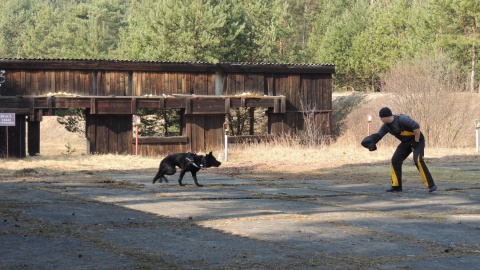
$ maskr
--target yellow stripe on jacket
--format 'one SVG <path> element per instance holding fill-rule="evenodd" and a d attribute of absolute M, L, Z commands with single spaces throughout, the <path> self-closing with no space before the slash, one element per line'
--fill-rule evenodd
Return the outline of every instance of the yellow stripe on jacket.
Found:
<path fill-rule="evenodd" d="M 415 135 L 414 132 L 404 130 L 402 131 L 401 131 L 400 135 L 403 136 L 413 136 Z"/>

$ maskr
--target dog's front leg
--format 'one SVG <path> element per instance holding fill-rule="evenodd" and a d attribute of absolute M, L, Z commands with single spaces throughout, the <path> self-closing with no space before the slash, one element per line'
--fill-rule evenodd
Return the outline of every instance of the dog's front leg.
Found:
<path fill-rule="evenodd" d="M 199 184 L 197 180 L 196 173 L 196 171 L 191 171 L 192 177 L 195 183 L 198 187 L 203 187 L 203 185 Z"/>
<path fill-rule="evenodd" d="M 184 183 L 183 185 L 182 180 L 186 172 L 186 171 L 182 169 L 179 176 L 178 182 L 180 186 L 184 186 Z"/>

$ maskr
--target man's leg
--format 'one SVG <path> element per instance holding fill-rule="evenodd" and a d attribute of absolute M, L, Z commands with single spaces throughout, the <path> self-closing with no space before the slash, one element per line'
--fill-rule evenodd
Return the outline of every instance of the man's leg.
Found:
<path fill-rule="evenodd" d="M 391 192 L 400 191 L 402 190 L 402 169 L 403 161 L 409 156 L 412 151 L 409 144 L 401 142 L 398 146 L 392 157 L 391 162 L 391 173 L 392 185 L 391 189 L 387 190 L 387 192 Z"/>
<path fill-rule="evenodd" d="M 429 188 L 429 192 L 432 192 L 436 190 L 436 187 L 434 181 L 424 160 L 424 155 L 425 141 L 421 141 L 418 146 L 413 152 L 413 157 L 415 165 L 420 173 L 420 174 L 425 185 Z"/>

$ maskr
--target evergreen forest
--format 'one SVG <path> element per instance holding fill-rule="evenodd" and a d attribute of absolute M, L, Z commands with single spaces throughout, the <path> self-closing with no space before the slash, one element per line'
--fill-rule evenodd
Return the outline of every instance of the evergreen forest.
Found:
<path fill-rule="evenodd" d="M 382 91 L 382 76 L 400 65 L 412 65 L 430 58 L 433 62 L 441 56 L 442 69 L 454 70 L 461 91 L 478 92 L 480 79 L 478 61 L 480 6 L 480 0 L 0 0 L 0 58 L 106 59 L 152 61 L 197 61 L 213 63 L 224 62 L 313 63 L 336 65 L 334 90 Z"/>

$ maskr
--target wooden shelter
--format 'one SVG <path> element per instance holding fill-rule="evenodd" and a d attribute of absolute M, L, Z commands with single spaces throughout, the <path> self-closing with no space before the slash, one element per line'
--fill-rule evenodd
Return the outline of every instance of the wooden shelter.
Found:
<path fill-rule="evenodd" d="M 140 155 L 155 155 L 186 151 L 206 151 L 223 145 L 225 119 L 232 108 L 267 108 L 269 134 L 295 133 L 304 129 L 304 104 L 310 104 L 310 110 L 319 124 L 323 135 L 330 135 L 330 125 L 332 109 L 332 83 L 333 65 L 315 64 L 237 63 L 169 62 L 98 60 L 41 59 L 0 59 L 0 114 L 15 114 L 15 126 L 0 126 L 0 156 L 25 157 L 27 152 L 31 155 L 40 154 L 40 132 L 42 117 L 54 115 L 57 109 L 78 108 L 84 109 L 86 114 L 86 135 L 91 153 L 104 154 L 108 153 L 135 154 L 135 140 L 133 132 L 132 116 L 140 108 L 171 108 L 179 110 L 181 118 L 181 135 L 172 137 L 140 137 L 138 150 Z M 25 148 L 26 133 L 28 136 L 28 149 Z"/>

